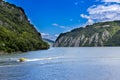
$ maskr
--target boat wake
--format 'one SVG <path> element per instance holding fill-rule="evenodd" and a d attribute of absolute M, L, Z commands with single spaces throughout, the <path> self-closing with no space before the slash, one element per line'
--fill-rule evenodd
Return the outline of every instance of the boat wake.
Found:
<path fill-rule="evenodd" d="M 21 63 L 19 60 L 21 58 L 13 58 L 1 59 L 0 62 L 0 67 L 3 66 L 10 66 L 8 65 L 12 66 L 17 65 L 20 64 L 18 65 L 25 64 L 26 64 L 27 61 L 27 63 L 30 62 L 34 62 L 43 61 L 39 63 L 43 63 L 41 64 L 48 62 L 50 62 L 56 60 L 60 60 L 64 58 L 63 56 L 59 56 L 57 57 L 53 57 L 39 58 L 35 58 L 31 59 L 25 58 L 25 61 Z"/>
<path fill-rule="evenodd" d="M 52 57 L 42 58 L 30 59 L 26 59 L 27 62 L 38 61 L 39 61 L 52 60 L 61 59 L 65 57 L 61 56 L 58 56 L 60 57 Z"/>

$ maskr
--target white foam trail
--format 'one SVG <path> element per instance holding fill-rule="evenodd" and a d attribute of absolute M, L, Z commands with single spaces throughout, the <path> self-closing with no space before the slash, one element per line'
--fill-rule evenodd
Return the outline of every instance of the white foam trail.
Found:
<path fill-rule="evenodd" d="M 32 59 L 28 59 L 25 61 L 36 61 L 49 60 L 60 59 L 64 58 L 62 56 L 60 57 L 54 57 L 42 58 Z"/>

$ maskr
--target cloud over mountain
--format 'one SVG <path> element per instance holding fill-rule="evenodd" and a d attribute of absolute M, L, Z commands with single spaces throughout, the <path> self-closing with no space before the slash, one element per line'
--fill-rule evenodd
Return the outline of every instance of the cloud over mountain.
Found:
<path fill-rule="evenodd" d="M 102 0 L 102 2 L 110 3 L 111 2 L 120 3 L 120 0 Z"/>
<path fill-rule="evenodd" d="M 120 4 L 117 3 L 120 3 L 120 0 L 103 0 L 101 1 L 106 3 L 104 4 L 95 5 L 91 6 L 87 9 L 88 15 L 84 14 L 80 14 L 81 17 L 87 19 L 88 19 L 88 20 L 87 24 L 91 24 L 95 22 L 103 22 L 107 21 L 120 20 Z M 108 4 L 113 2 L 117 2 L 113 4 Z"/>

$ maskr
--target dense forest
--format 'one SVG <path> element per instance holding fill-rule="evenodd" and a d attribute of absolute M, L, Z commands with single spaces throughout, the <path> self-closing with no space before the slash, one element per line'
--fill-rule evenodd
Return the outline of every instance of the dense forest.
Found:
<path fill-rule="evenodd" d="M 6 2 L 2 1 L 1 3 L 0 1 L 0 52 L 6 52 L 8 53 L 21 51 L 23 52 L 35 50 L 44 49 L 48 49 L 49 47 L 49 45 L 45 42 L 42 40 L 41 35 L 35 28 L 34 25 L 30 24 L 30 22 L 27 17 L 24 11 L 21 7 L 18 7 L 12 4 L 10 4 Z"/>

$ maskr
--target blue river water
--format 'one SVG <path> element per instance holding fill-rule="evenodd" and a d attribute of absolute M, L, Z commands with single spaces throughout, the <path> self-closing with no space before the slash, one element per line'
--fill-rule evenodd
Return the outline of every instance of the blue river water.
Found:
<path fill-rule="evenodd" d="M 82 48 L 51 48 L 48 50 L 44 50 L 28 52 L 20 54 L 2 55 L 0 55 L 0 80 L 120 80 L 120 48 L 118 47 L 96 47 L 98 48 L 93 47 L 93 48 L 86 47 Z M 19 57 L 20 58 L 23 57 L 27 59 L 25 62 L 18 62 Z"/>

